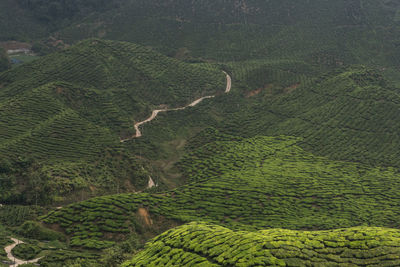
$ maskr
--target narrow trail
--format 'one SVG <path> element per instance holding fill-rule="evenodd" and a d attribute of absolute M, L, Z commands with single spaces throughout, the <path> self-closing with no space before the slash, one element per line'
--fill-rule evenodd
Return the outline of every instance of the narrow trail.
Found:
<path fill-rule="evenodd" d="M 14 243 L 4 248 L 8 258 L 12 264 L 11 263 L 10 267 L 16 267 L 20 265 L 32 263 L 36 263 L 42 258 L 37 258 L 32 260 L 26 261 L 19 259 L 14 257 L 11 252 L 13 248 L 20 244 L 24 243 L 24 242 L 15 238 L 11 238 L 11 239 Z"/>
<path fill-rule="evenodd" d="M 142 136 L 142 134 L 139 127 L 144 124 L 149 122 L 155 119 L 160 112 L 165 112 L 172 111 L 183 110 L 189 107 L 194 107 L 205 99 L 214 98 L 215 96 L 216 95 L 212 95 L 210 96 L 206 96 L 202 97 L 183 107 L 168 109 L 169 108 L 163 109 L 161 109 L 153 110 L 151 116 L 145 120 L 137 123 L 134 126 L 136 133 L 136 134 L 128 138 L 119 140 L 122 142 L 122 143 Z M 226 75 L 226 86 L 225 93 L 229 93 L 231 89 L 232 84 L 232 80 L 229 74 L 228 74 L 224 71 L 223 71 Z"/>

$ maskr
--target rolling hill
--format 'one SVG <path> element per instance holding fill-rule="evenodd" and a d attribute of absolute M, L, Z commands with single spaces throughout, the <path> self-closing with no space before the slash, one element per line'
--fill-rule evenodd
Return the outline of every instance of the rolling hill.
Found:
<path fill-rule="evenodd" d="M 359 227 L 326 231 L 307 232 L 278 229 L 264 230 L 255 232 L 239 231 L 233 231 L 220 226 L 203 223 L 192 223 L 168 231 L 157 237 L 147 244 L 144 250 L 135 255 L 132 260 L 125 262 L 122 266 L 231 266 L 366 266 L 395 266 L 400 264 L 400 249 L 397 245 L 400 241 L 400 230 L 380 228 Z"/>
<path fill-rule="evenodd" d="M 281 134 L 305 138 L 301 147 L 314 153 L 335 159 L 366 163 L 371 165 L 400 166 L 399 155 L 400 142 L 398 133 L 400 129 L 400 122 L 397 115 L 400 107 L 400 90 L 385 79 L 382 72 L 364 67 L 350 67 L 325 74 L 309 81 L 293 80 L 291 85 L 287 84 L 280 85 L 271 80 L 265 80 L 263 85 L 258 85 L 259 90 L 258 103 L 249 103 L 245 115 L 238 112 L 234 119 L 228 120 L 232 125 L 246 125 L 246 127 L 238 127 L 230 132 L 235 131 L 244 136 L 264 135 L 268 136 Z M 271 91 L 267 86 L 280 90 L 280 94 L 271 95 Z"/>
<path fill-rule="evenodd" d="M 247 138 L 258 136 L 277 136 L 281 135 L 301 137 L 302 141 L 299 144 L 304 150 L 336 160 L 359 162 L 373 166 L 400 167 L 399 156 L 400 142 L 398 134 L 400 130 L 399 120 L 397 115 L 400 107 L 400 89 L 387 77 L 383 71 L 363 66 L 340 67 L 333 71 L 322 72 L 301 61 L 259 61 L 245 63 L 237 62 L 226 64 L 231 73 L 233 81 L 233 89 L 230 95 L 216 98 L 193 110 L 172 113 L 146 125 L 147 136 L 135 145 L 150 153 L 151 157 L 157 157 L 150 152 L 156 144 L 181 138 L 188 129 L 211 126 L 223 133 Z M 163 134 L 159 133 L 163 128 Z M 199 141 L 204 137 L 199 137 Z"/>
<path fill-rule="evenodd" d="M 268 228 L 278 228 L 312 230 L 322 230 L 357 226 L 362 225 L 386 227 L 397 227 L 400 211 L 392 202 L 399 198 L 399 176 L 397 169 L 377 167 L 373 168 L 364 165 L 331 160 L 313 155 L 298 147 L 299 139 L 288 137 L 258 137 L 239 140 L 235 137 L 221 135 L 221 141 L 209 142 L 188 153 L 178 164 L 185 176 L 189 179 L 188 184 L 167 192 L 113 195 L 95 198 L 56 210 L 43 217 L 43 221 L 53 227 L 62 227 L 69 236 L 72 246 L 92 248 L 105 248 L 111 246 L 123 235 L 136 234 L 140 236 L 148 236 L 175 225 L 195 221 L 204 221 L 226 226 L 232 229 L 253 230 Z M 216 132 L 209 132 L 212 138 Z"/>
<path fill-rule="evenodd" d="M 128 41 L 151 46 L 168 55 L 189 59 L 204 58 L 222 61 L 240 61 L 252 59 L 301 59 L 318 64 L 368 64 L 374 66 L 389 68 L 394 71 L 399 66 L 397 45 L 399 41 L 399 3 L 394 0 L 343 0 L 331 2 L 315 0 L 255 1 L 242 0 L 187 2 L 181 0 L 165 1 L 154 0 L 150 1 L 135 0 L 123 1 L 119 0 L 107 1 L 83 1 L 79 0 L 69 1 L 54 0 L 50 1 L 32 0 L 7 1 L 3 1 L 2 15 L 4 28 L 0 28 L 0 37 L 5 40 L 16 39 L 35 42 L 44 41 L 49 37 L 71 43 L 88 38 L 98 37 L 108 39 Z"/>
<path fill-rule="evenodd" d="M 0 74 L 0 143 L 2 186 L 2 201 L 25 203 L 48 203 L 58 196 L 62 197 L 81 190 L 102 193 L 109 191 L 132 191 L 142 189 L 146 186 L 150 173 L 145 161 L 135 156 L 135 152 L 120 143 L 120 139 L 132 135 L 135 131 L 133 123 L 151 115 L 151 109 L 160 106 L 178 107 L 191 102 L 199 97 L 225 90 L 225 76 L 222 71 L 210 65 L 192 65 L 168 58 L 149 49 L 135 44 L 92 39 L 80 43 L 66 50 L 43 57 L 37 60 Z M 77 198 L 83 198 L 80 193 Z"/>
<path fill-rule="evenodd" d="M 0 65 L 0 245 L 10 245 L 10 235 L 27 243 L 14 249 L 20 258 L 42 256 L 41 266 L 167 266 L 239 266 L 260 265 L 305 266 L 399 266 L 400 118 L 400 3 L 396 0 L 206 0 L 200 1 L 166 0 L 5 0 L 0 2 L 0 40 L 28 42 L 35 50 L 47 55 L 4 71 Z M 135 138 L 135 124 L 142 122 L 157 110 L 167 110 L 141 128 L 143 136 Z M 213 95 L 194 108 L 180 109 L 200 97 Z M 224 71 L 232 77 L 233 86 L 230 94 L 224 94 L 226 82 Z M 7 255 L 3 252 L 0 259 L 6 260 Z"/>

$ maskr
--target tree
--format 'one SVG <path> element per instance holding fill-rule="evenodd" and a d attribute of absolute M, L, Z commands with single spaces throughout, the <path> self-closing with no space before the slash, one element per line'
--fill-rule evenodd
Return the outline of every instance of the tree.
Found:
<path fill-rule="evenodd" d="M 33 204 L 37 206 L 39 204 L 47 204 L 51 202 L 51 194 L 49 193 L 51 189 L 49 185 L 49 177 L 39 173 L 31 173 L 30 176 L 27 189 L 25 194 L 28 202 Z"/>

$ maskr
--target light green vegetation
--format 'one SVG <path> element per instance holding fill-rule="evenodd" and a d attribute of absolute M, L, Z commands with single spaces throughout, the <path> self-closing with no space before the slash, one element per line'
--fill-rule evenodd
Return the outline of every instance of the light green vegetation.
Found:
<path fill-rule="evenodd" d="M 396 266 L 400 264 L 400 249 L 398 245 L 400 241 L 400 231 L 395 229 L 360 227 L 326 231 L 318 231 L 314 232 L 277 229 L 259 231 L 257 232 L 233 231 L 220 226 L 203 223 L 192 223 L 168 231 L 157 237 L 147 244 L 144 250 L 135 255 L 131 261 L 125 262 L 122 266 L 247 266 L 367 266 Z"/>
<path fill-rule="evenodd" d="M 150 228 L 157 227 L 168 219 L 167 223 L 171 226 L 170 220 L 180 223 L 201 220 L 220 224 L 236 229 L 284 228 L 295 229 L 329 229 L 363 225 L 396 227 L 400 212 L 397 206 L 392 204 L 399 196 L 399 174 L 395 168 L 373 168 L 360 164 L 335 161 L 313 155 L 305 151 L 298 146 L 299 139 L 281 136 L 282 137 L 258 137 L 236 141 L 220 141 L 208 143 L 189 153 L 180 161 L 179 165 L 183 173 L 189 180 L 189 184 L 165 193 L 115 195 L 91 199 L 52 212 L 43 218 L 44 222 L 61 226 L 71 238 L 71 245 L 98 248 L 113 246 L 108 237 L 115 237 L 117 233 L 140 232 L 140 225 Z"/>

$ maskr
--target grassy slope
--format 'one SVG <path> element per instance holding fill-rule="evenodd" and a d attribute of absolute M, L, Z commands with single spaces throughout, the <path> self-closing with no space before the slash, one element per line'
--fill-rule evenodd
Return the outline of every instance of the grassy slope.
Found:
<path fill-rule="evenodd" d="M 149 242 L 144 250 L 135 255 L 131 261 L 124 262 L 123 266 L 181 266 L 185 265 L 196 266 L 316 266 L 395 266 L 400 264 L 399 253 L 400 231 L 392 229 L 360 227 L 327 231 L 319 231 L 313 232 L 276 229 L 255 232 L 233 231 L 223 227 L 204 223 L 191 223 L 166 232 Z"/>
<path fill-rule="evenodd" d="M 157 228 L 168 219 L 181 223 L 199 220 L 212 222 L 240 229 L 257 229 L 271 227 L 297 229 L 329 229 L 362 225 L 396 227 L 400 210 L 392 202 L 399 198 L 398 172 L 392 168 L 371 168 L 363 165 L 330 160 L 307 153 L 297 145 L 298 139 L 286 137 L 258 137 L 237 141 L 229 140 L 226 135 L 221 141 L 208 143 L 188 154 L 180 163 L 180 167 L 191 182 L 172 191 L 160 194 L 132 194 L 116 195 L 91 199 L 50 213 L 43 220 L 48 223 L 60 225 L 71 236 L 71 245 L 102 248 L 113 244 L 104 241 L 110 238 L 115 241 L 119 233 L 139 232 L 144 228 Z M 144 208 L 154 222 L 146 220 L 147 216 L 143 216 Z"/>
<path fill-rule="evenodd" d="M 129 190 L 142 188 L 147 184 L 148 175 L 139 159 L 135 157 L 133 151 L 119 143 L 119 138 L 134 134 L 133 123 L 149 116 L 151 109 L 163 104 L 173 107 L 183 105 L 203 95 L 212 94 L 225 88 L 225 77 L 221 71 L 211 66 L 195 66 L 165 57 L 147 48 L 128 43 L 94 40 L 88 40 L 61 52 L 49 55 L 37 60 L 0 74 L 0 134 L 1 138 L 0 147 L 1 158 L 11 162 L 12 168 L 5 168 L 5 176 L 14 176 L 16 180 L 9 178 L 10 183 L 25 184 L 39 176 L 46 180 L 53 192 L 64 194 L 80 188 L 97 187 L 117 192 L 122 186 Z M 23 171 L 19 165 L 22 157 L 37 162 Z M 29 175 L 22 178 L 20 173 L 28 171 Z M 119 178 L 121 182 L 115 183 Z"/>

